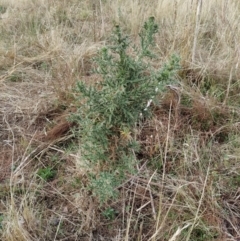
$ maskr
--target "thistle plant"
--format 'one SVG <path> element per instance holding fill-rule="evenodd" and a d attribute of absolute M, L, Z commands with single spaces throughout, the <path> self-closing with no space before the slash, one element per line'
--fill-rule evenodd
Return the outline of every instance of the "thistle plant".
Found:
<path fill-rule="evenodd" d="M 139 147 L 137 141 L 133 138 L 132 131 L 141 118 L 148 118 L 151 114 L 151 109 L 150 104 L 156 100 L 159 95 L 163 92 L 165 85 L 174 80 L 174 76 L 179 66 L 179 60 L 177 56 L 173 56 L 169 62 L 163 65 L 161 69 L 154 69 L 151 65 L 147 63 L 147 59 L 157 58 L 153 52 L 154 46 L 154 36 L 158 31 L 158 27 L 152 16 L 144 25 L 139 35 L 140 41 L 139 47 L 132 44 L 129 37 L 124 35 L 121 30 L 120 26 L 115 26 L 110 44 L 102 48 L 94 60 L 96 67 L 95 71 L 101 78 L 102 80 L 90 86 L 81 81 L 77 85 L 78 98 L 81 104 L 78 108 L 77 114 L 73 116 L 75 122 L 79 123 L 81 140 L 81 149 L 83 158 L 93 165 L 98 165 L 102 173 L 95 175 L 92 179 L 92 186 L 96 195 L 103 201 L 115 195 L 115 188 L 125 177 L 125 173 L 130 172 L 134 172 L 134 165 L 136 160 L 134 153 Z M 107 192 L 103 193 L 105 189 Z"/>

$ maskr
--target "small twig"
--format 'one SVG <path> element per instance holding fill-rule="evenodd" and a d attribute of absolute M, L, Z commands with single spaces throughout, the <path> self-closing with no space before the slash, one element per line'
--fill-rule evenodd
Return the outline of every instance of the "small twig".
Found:
<path fill-rule="evenodd" d="M 228 98 L 230 90 L 231 83 L 232 81 L 232 77 L 233 67 L 231 67 L 231 70 L 229 76 L 227 89 L 224 101 L 223 100 L 223 105 L 226 105 L 226 102 Z"/>
<path fill-rule="evenodd" d="M 195 30 L 193 43 L 192 56 L 192 63 L 196 62 L 195 61 L 196 50 L 197 42 L 198 35 L 200 24 L 200 18 L 202 6 L 202 0 L 198 0 L 197 10 L 196 15 L 196 19 Z"/>
<path fill-rule="evenodd" d="M 93 0 L 92 6 L 93 14 L 93 28 L 94 42 L 96 42 L 96 7 L 95 0 Z"/>
<path fill-rule="evenodd" d="M 99 0 L 100 4 L 101 19 L 101 38 L 104 34 L 104 28 L 105 30 L 104 24 L 103 13 L 102 6 L 102 2 L 103 1 Z"/>
<path fill-rule="evenodd" d="M 197 210 L 192 224 L 188 233 L 188 237 L 187 235 L 186 241 L 190 240 L 191 236 L 191 234 L 194 228 L 197 223 L 197 221 L 199 217 L 200 208 L 202 207 L 203 201 L 204 196 L 206 191 L 208 178 L 209 178 L 210 167 L 210 163 L 211 161 L 210 159 L 209 163 L 206 176 L 204 181 L 204 185 L 203 187 L 201 196 L 199 202 Z"/>
<path fill-rule="evenodd" d="M 140 211 L 149 204 L 151 203 L 151 200 L 149 201 L 141 206 L 141 207 L 136 210 L 138 213 Z"/>
<path fill-rule="evenodd" d="M 62 219 L 62 216 L 61 216 L 59 221 L 57 229 L 55 235 L 54 240 L 56 240 L 57 235 L 60 228 L 61 223 Z"/>
<path fill-rule="evenodd" d="M 177 231 L 176 231 L 169 241 L 176 241 L 178 236 L 179 236 L 184 229 L 188 228 L 191 224 L 192 223 L 187 223 L 184 227 L 180 228 L 178 227 Z"/>

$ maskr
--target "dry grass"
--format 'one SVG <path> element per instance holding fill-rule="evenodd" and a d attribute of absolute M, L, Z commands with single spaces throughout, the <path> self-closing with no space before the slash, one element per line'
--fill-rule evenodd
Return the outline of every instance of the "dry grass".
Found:
<path fill-rule="evenodd" d="M 240 4 L 238 0 L 186 1 L 153 0 L 148 3 L 138 0 L 86 0 L 59 1 L 1 0 L 0 5 L 0 198 L 0 234 L 3 241 L 60 240 L 112 240 L 116 241 L 139 240 L 157 241 L 204 240 L 231 241 L 240 240 L 240 194 L 239 137 L 240 71 L 239 67 L 240 19 Z M 135 174 L 119 187 L 119 197 L 100 206 L 97 200 L 87 188 L 89 167 L 83 167 L 79 150 L 79 142 L 70 131 L 71 126 L 67 120 L 70 113 L 75 111 L 75 102 L 73 88 L 77 80 L 82 79 L 90 83 L 99 79 L 91 73 L 92 64 L 91 60 L 110 35 L 114 24 L 118 23 L 136 42 L 140 28 L 149 16 L 154 16 L 159 26 L 160 31 L 156 39 L 159 61 L 152 64 L 159 68 L 174 52 L 180 55 L 182 68 L 179 72 L 179 86 L 171 86 L 161 100 L 160 106 L 155 106 L 153 118 L 138 127 L 137 138 L 141 144 L 140 160 Z M 41 168 L 53 171 L 54 175 L 43 180 L 38 176 Z"/>

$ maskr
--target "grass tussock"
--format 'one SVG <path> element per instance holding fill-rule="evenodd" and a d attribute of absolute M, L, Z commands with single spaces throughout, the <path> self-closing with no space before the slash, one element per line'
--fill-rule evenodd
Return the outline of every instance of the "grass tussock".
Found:
<path fill-rule="evenodd" d="M 133 240 L 160 241 L 203 240 L 232 241 L 240 239 L 239 188 L 240 183 L 239 92 L 240 84 L 239 80 L 240 4 L 238 0 L 186 1 L 152 1 L 146 4 L 139 0 L 97 1 L 87 0 L 54 1 L 2 0 L 0 4 L 0 208 L 0 240 L 13 241 L 54 240 L 107 240 L 122 241 Z M 122 30 L 120 45 L 113 44 L 112 39 L 115 25 Z M 179 67 L 166 67 L 172 56 L 180 56 Z M 146 31 L 152 28 L 153 39 L 142 31 L 143 25 Z M 150 19 L 154 19 L 156 25 L 144 25 Z M 162 83 L 162 90 L 157 84 Z M 154 91 L 157 85 L 159 92 Z M 150 112 L 143 112 L 145 108 Z"/>

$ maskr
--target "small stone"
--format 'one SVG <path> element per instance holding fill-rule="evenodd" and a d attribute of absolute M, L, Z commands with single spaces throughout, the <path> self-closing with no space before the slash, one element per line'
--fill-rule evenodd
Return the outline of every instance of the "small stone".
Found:
<path fill-rule="evenodd" d="M 59 218 L 54 217 L 50 219 L 50 225 L 55 226 L 57 226 L 59 224 L 60 220 Z"/>

